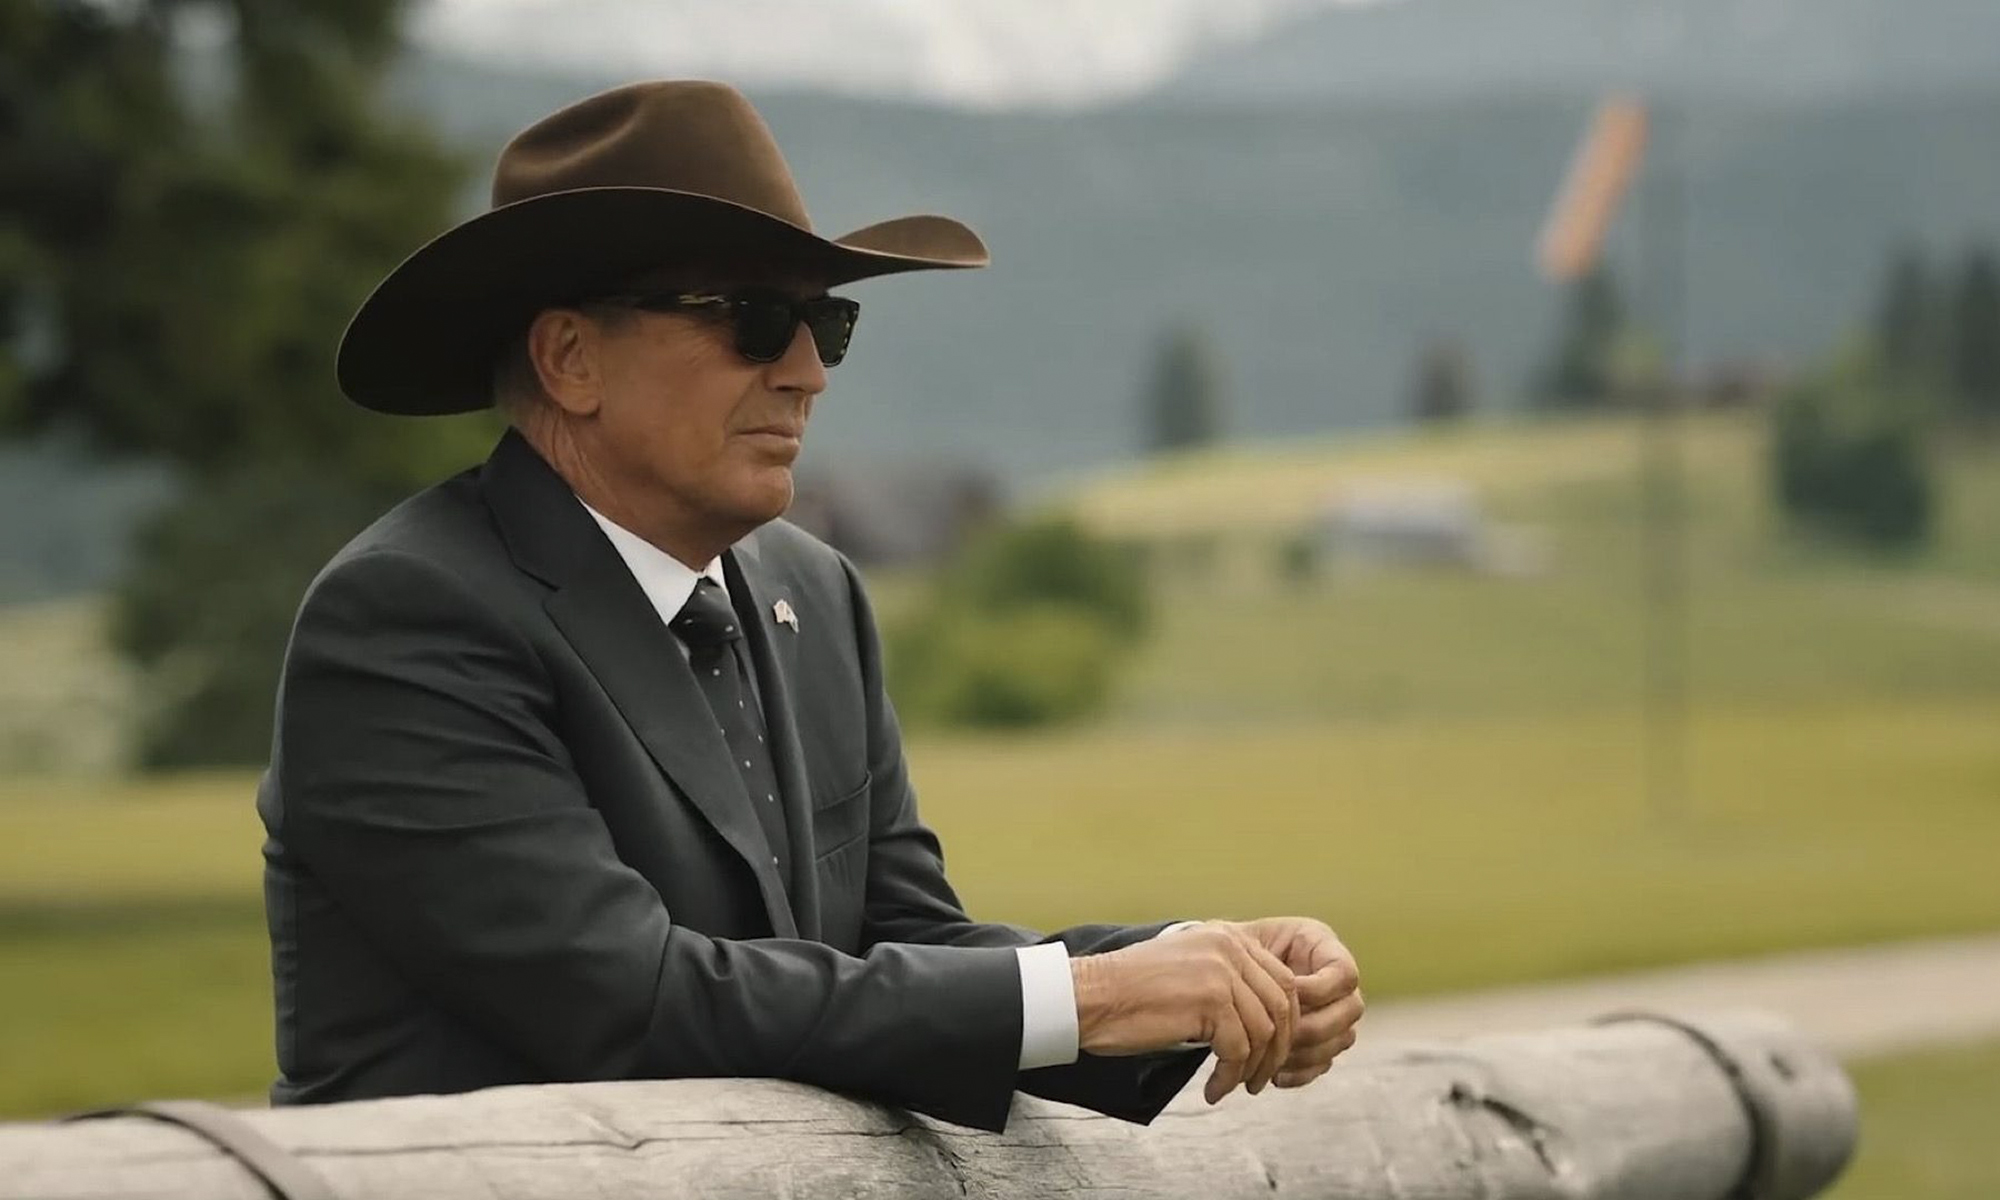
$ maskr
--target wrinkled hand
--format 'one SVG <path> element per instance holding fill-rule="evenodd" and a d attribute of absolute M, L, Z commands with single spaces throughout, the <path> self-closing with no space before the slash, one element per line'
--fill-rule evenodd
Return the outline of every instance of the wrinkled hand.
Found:
<path fill-rule="evenodd" d="M 1301 1015 L 1286 1060 L 1273 1079 L 1280 1088 L 1299 1088 L 1325 1074 L 1335 1057 L 1356 1043 L 1356 1024 L 1365 1010 L 1355 958 L 1325 923 L 1304 917 L 1276 917 L 1238 923 L 1239 927 L 1295 975 Z"/>
<path fill-rule="evenodd" d="M 1262 1091 L 1290 1061 L 1301 1010 L 1293 971 L 1246 930 L 1235 923 L 1211 921 L 1103 954 L 1073 959 L 1080 1048 L 1100 1056 L 1141 1054 L 1191 1042 L 1209 1044 L 1218 1062 L 1204 1090 L 1213 1105 L 1240 1084 L 1253 1093 Z"/>

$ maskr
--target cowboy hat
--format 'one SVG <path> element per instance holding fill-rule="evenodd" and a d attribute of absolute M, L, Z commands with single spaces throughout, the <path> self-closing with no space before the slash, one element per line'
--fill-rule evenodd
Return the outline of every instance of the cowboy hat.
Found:
<path fill-rule="evenodd" d="M 349 399 L 378 412 L 418 415 L 473 411 L 490 405 L 493 366 L 503 346 L 543 307 L 580 300 L 648 269 L 687 264 L 783 264 L 832 285 L 896 272 L 986 266 L 987 250 L 970 228 L 943 216 L 921 215 L 892 219 L 829 240 L 814 233 L 797 188 L 767 126 L 743 95 L 725 84 L 659 80 L 625 86 L 578 101 L 522 131 L 503 149 L 494 172 L 491 208 L 431 240 L 391 272 L 362 304 L 344 334 L 337 357 L 338 384 Z"/>

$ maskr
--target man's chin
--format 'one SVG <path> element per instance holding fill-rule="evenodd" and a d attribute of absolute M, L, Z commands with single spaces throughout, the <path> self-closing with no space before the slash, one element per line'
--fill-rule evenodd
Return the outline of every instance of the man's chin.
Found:
<path fill-rule="evenodd" d="M 791 507 L 795 494 L 793 475 L 789 466 L 769 465 L 759 469 L 739 494 L 734 513 L 741 521 L 754 527 L 779 518 Z"/>

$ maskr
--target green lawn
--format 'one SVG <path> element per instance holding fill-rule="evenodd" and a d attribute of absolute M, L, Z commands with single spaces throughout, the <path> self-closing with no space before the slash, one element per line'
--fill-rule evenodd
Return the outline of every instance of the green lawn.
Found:
<path fill-rule="evenodd" d="M 1989 1200 L 2000 1195 L 2000 1145 L 1994 1141 L 1994 1121 L 2000 1113 L 2000 1042 L 1982 1046 L 1944 1050 L 1863 1064 L 1854 1072 L 1861 1099 L 1862 1138 L 1855 1164 L 1828 1196 L 1828 1200 Z"/>
<path fill-rule="evenodd" d="M 1210 528 L 1209 568 L 1168 558 L 1158 631 L 1126 681 L 1117 718 L 1130 723 L 1260 723 L 1303 716 L 1378 721 L 1636 709 L 1644 683 L 1647 578 L 1635 426 L 1620 421 L 1472 430 L 1369 444 L 1349 454 L 1292 452 L 1258 471 L 1241 452 L 1129 471 L 1082 488 L 1080 510 L 1106 532 L 1164 538 L 1174 529 Z M 2000 689 L 2000 446 L 1952 449 L 1942 471 L 1944 501 L 1935 545 L 1912 561 L 1850 553 L 1787 539 L 1764 494 L 1760 430 L 1735 418 L 1702 418 L 1685 431 L 1687 629 L 1680 642 L 1696 704 L 1784 706 L 1798 701 L 1993 698 Z M 1317 498 L 1346 486 L 1428 480 L 1473 482 L 1492 518 L 1531 537 L 1546 553 L 1547 569 L 1529 578 L 1411 570 L 1333 573 L 1305 586 L 1279 583 L 1276 542 L 1296 529 Z"/>
<path fill-rule="evenodd" d="M 1669 961 L 1988 927 L 2000 911 L 2000 874 L 1990 871 L 1990 847 L 2000 843 L 1999 703 L 1706 714 L 1695 726 L 1695 804 L 1669 822 L 1654 819 L 1635 785 L 1636 727 L 1624 716 L 1218 730 L 1204 736 L 1117 731 L 1005 740 L 923 738 L 910 751 L 929 817 L 942 833 L 954 878 L 974 912 L 1048 926 L 1080 920 L 1303 912 L 1330 919 L 1354 944 L 1378 998 Z M 268 979 L 257 902 L 257 837 L 249 776 L 217 776 L 92 795 L 13 784 L 0 791 L 0 977 L 13 981 L 0 995 L 0 1112 L 27 1114 L 140 1094 L 253 1094 L 269 1075 Z"/>

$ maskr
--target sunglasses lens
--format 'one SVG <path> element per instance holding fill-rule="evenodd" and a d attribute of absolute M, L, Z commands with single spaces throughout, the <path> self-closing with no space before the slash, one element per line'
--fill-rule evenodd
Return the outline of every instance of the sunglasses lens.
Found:
<path fill-rule="evenodd" d="M 775 361 L 784 355 L 796 331 L 797 318 L 791 305 L 779 298 L 741 298 L 735 305 L 734 316 L 737 351 L 751 362 L 766 363 Z"/>
<path fill-rule="evenodd" d="M 822 365 L 829 367 L 837 365 L 845 358 L 858 316 L 858 303 L 843 298 L 826 297 L 806 302 L 804 306 L 806 323 L 815 343 Z"/>

